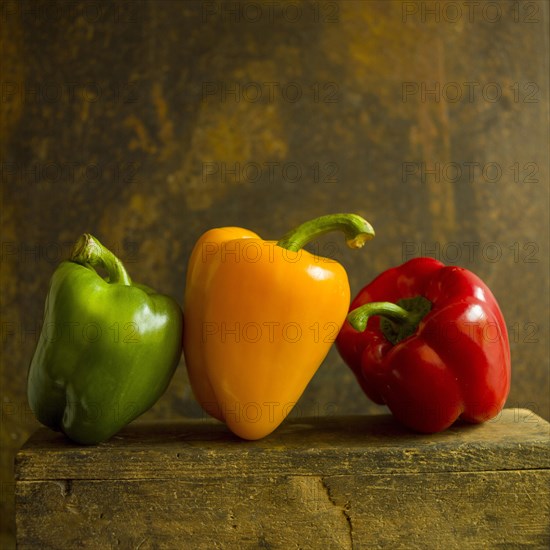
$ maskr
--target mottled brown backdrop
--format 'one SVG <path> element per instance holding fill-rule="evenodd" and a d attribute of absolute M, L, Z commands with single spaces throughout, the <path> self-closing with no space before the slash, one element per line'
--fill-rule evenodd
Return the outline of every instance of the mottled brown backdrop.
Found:
<path fill-rule="evenodd" d="M 236 1 L 34 2 L 6 0 L 1 7 L 2 297 L 1 460 L 3 540 L 6 544 L 13 540 L 13 455 L 37 426 L 25 398 L 26 371 L 38 336 L 49 277 L 81 232 L 92 232 L 124 259 L 133 277 L 182 300 L 187 259 L 196 238 L 211 226 L 240 225 L 273 239 L 301 221 L 329 212 L 354 211 L 364 215 L 377 230 L 377 238 L 360 252 L 347 251 L 340 236 L 322 238 L 313 249 L 340 260 L 347 267 L 354 294 L 378 272 L 413 256 L 427 255 L 474 270 L 493 288 L 507 319 L 513 354 L 513 381 L 508 406 L 528 407 L 549 418 L 548 274 L 548 4 L 542 0 L 474 2 L 275 0 Z M 367 402 L 333 349 L 293 414 L 373 413 L 383 410 Z M 191 395 L 182 361 L 169 390 L 145 418 L 179 418 L 201 414 Z"/>

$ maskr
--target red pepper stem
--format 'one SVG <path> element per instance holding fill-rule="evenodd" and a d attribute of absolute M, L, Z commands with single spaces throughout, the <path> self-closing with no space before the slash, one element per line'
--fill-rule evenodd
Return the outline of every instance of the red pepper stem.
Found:
<path fill-rule="evenodd" d="M 109 279 L 109 283 L 120 284 L 127 286 L 131 286 L 131 280 L 121 261 L 109 250 L 100 243 L 96 238 L 89 234 L 83 234 L 76 242 L 71 253 L 70 260 L 85 266 L 93 268 L 99 267 L 105 269 Z"/>
<path fill-rule="evenodd" d="M 347 318 L 352 327 L 359 332 L 363 332 L 366 328 L 369 318 L 376 315 L 388 318 L 393 321 L 398 323 L 413 322 L 415 314 L 403 308 L 396 304 L 389 302 L 371 302 L 357 308 L 348 314 Z"/>
<path fill-rule="evenodd" d="M 277 245 L 288 250 L 296 252 L 300 250 L 310 241 L 324 234 L 334 231 L 340 231 L 344 232 L 347 245 L 351 248 L 361 248 L 366 242 L 374 237 L 375 233 L 373 228 L 365 219 L 358 215 L 354 214 L 329 214 L 306 222 L 285 234 L 277 243 Z"/>
<path fill-rule="evenodd" d="M 389 302 L 373 302 L 365 304 L 355 309 L 349 314 L 347 318 L 352 327 L 359 332 L 363 332 L 366 328 L 369 318 L 374 315 L 380 316 L 380 330 L 389 341 L 394 345 L 415 333 L 424 317 L 429 313 L 432 307 L 432 302 L 423 296 L 419 295 L 412 297 L 400 299 L 397 304 Z"/>

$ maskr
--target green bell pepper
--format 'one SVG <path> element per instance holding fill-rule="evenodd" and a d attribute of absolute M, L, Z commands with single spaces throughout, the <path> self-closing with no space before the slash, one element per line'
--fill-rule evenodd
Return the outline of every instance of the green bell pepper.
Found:
<path fill-rule="evenodd" d="M 120 260 L 91 235 L 84 233 L 76 243 L 69 261 L 62 261 L 53 274 L 45 306 L 44 321 L 35 353 L 29 368 L 27 387 L 29 404 L 38 420 L 52 429 L 64 432 L 72 441 L 83 444 L 94 444 L 107 440 L 127 424 L 148 410 L 166 390 L 180 359 L 182 347 L 183 315 L 180 307 L 172 298 L 162 295 L 143 285 L 133 283 Z M 106 272 L 105 279 L 97 272 L 96 267 Z"/>

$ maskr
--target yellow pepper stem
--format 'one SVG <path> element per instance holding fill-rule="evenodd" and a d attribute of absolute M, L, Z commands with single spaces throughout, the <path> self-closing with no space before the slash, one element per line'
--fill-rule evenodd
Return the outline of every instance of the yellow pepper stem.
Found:
<path fill-rule="evenodd" d="M 347 245 L 351 248 L 360 248 L 368 241 L 372 239 L 375 235 L 374 229 L 365 219 L 357 214 L 331 214 L 322 216 L 306 222 L 288 232 L 277 242 L 277 246 L 296 252 L 302 249 L 307 243 L 316 238 L 327 233 L 335 231 L 342 231 L 345 236 Z"/>

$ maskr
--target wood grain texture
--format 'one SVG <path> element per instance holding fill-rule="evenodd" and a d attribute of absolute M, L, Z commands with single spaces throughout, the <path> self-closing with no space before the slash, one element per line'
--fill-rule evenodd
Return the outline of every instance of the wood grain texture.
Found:
<path fill-rule="evenodd" d="M 426 435 L 417 434 L 400 427 L 389 415 L 316 418 L 288 421 L 271 436 L 257 441 L 244 441 L 231 434 L 223 424 L 211 421 L 168 423 L 134 423 L 107 442 L 94 447 L 73 445 L 62 435 L 43 428 L 37 431 L 16 457 L 16 479 L 23 480 L 59 479 L 59 472 L 69 479 L 163 479 L 168 477 L 219 476 L 221 458 L 224 476 L 251 474 L 308 474 L 314 461 L 317 474 L 332 475 L 342 473 L 342 464 L 353 471 L 359 468 L 385 473 L 415 472 L 507 470 L 540 467 L 550 468 L 548 424 L 529 410 L 507 409 L 494 421 L 479 425 L 460 424 L 440 434 Z"/>
<path fill-rule="evenodd" d="M 27 482 L 18 490 L 17 505 L 25 508 L 26 514 L 17 518 L 19 548 L 205 548 L 320 548 L 456 548 L 528 545 L 532 548 L 544 548 L 550 541 L 548 530 L 548 469 L 475 473 L 396 474 L 388 476 L 362 473 L 323 477 L 317 475 L 251 476 L 196 478 L 185 481 L 179 479 L 102 481 L 80 480 L 70 483 L 61 481 Z"/>
<path fill-rule="evenodd" d="M 402 429 L 388 416 L 345 417 L 289 421 L 264 441 L 245 442 L 231 435 L 222 424 L 207 422 L 132 425 L 110 441 L 95 447 L 75 446 L 61 436 L 43 428 L 33 435 L 17 456 L 16 473 L 17 539 L 19 548 L 106 548 L 111 547 L 138 548 L 412 548 L 514 546 L 544 547 L 550 542 L 549 517 L 550 457 L 549 424 L 526 409 L 508 409 L 497 420 L 478 426 L 459 425 L 443 433 L 429 436 L 415 434 Z"/>

